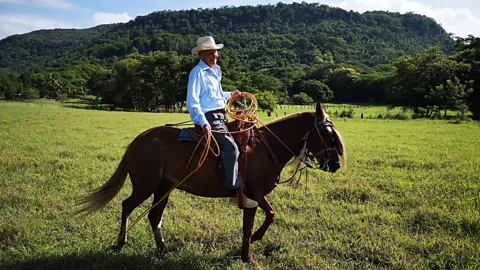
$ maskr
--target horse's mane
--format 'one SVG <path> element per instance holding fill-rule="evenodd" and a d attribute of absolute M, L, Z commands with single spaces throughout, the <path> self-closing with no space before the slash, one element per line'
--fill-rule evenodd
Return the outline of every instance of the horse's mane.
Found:
<path fill-rule="evenodd" d="M 311 112 L 300 112 L 296 113 L 288 115 L 278 118 L 275 119 L 271 121 L 266 124 L 267 125 L 273 124 L 278 122 L 292 118 L 298 117 L 299 115 L 309 113 L 313 113 Z"/>
<path fill-rule="evenodd" d="M 332 130 L 334 133 L 334 135 L 339 143 L 339 147 L 341 148 L 342 154 L 343 155 L 339 155 L 340 161 L 342 167 L 346 167 L 347 154 L 346 152 L 345 145 L 343 141 L 343 138 L 339 132 L 334 128 Z"/>
<path fill-rule="evenodd" d="M 314 112 L 298 112 L 293 114 L 292 114 L 281 117 L 273 120 L 267 123 L 267 125 L 271 124 L 292 118 L 296 117 L 301 114 L 309 114 Z M 325 117 L 325 120 L 330 121 L 329 115 L 326 113 L 323 107 L 321 107 L 322 110 Z"/>

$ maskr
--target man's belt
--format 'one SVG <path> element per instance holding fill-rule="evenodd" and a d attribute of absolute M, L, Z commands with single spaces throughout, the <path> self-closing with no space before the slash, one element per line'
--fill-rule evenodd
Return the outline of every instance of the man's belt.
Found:
<path fill-rule="evenodd" d="M 225 109 L 216 109 L 218 110 L 209 111 L 206 113 L 226 113 Z"/>

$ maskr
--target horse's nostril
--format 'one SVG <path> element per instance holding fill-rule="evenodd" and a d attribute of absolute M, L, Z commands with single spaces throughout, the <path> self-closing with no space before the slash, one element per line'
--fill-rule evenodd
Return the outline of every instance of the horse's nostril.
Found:
<path fill-rule="evenodd" d="M 339 169 L 340 169 L 341 166 L 339 162 L 334 162 L 336 163 L 330 164 L 329 168 L 328 168 L 330 172 L 334 173 Z"/>

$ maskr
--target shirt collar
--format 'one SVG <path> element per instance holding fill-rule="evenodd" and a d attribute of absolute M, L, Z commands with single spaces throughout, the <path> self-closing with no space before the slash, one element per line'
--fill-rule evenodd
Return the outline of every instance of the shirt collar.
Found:
<path fill-rule="evenodd" d="M 200 59 L 199 65 L 201 66 L 202 70 L 210 69 L 210 68 L 204 61 Z M 212 69 L 216 71 L 217 73 L 219 69 L 220 71 L 220 66 L 217 64 L 215 64 Z"/>

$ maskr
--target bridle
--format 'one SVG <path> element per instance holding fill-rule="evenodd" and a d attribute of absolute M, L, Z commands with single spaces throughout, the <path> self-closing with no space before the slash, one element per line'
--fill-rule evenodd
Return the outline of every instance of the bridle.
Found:
<path fill-rule="evenodd" d="M 308 131 L 303 139 L 305 146 L 309 136 L 312 131 L 316 131 L 317 135 L 318 135 L 323 146 L 324 146 L 322 150 L 317 151 L 316 153 L 311 153 L 306 147 L 306 156 L 305 161 L 308 162 L 308 167 L 322 170 L 327 171 L 329 170 L 329 163 L 333 155 L 337 155 L 337 151 L 335 146 L 329 148 L 324 137 L 326 133 L 331 134 L 333 130 L 333 124 L 330 120 L 326 120 L 318 121 L 318 117 L 319 116 L 315 115 L 314 128 Z M 320 163 L 320 156 L 326 152 L 323 159 Z M 316 159 L 319 162 L 315 162 Z M 328 132 L 323 132 L 325 130 Z"/>
<path fill-rule="evenodd" d="M 330 129 L 329 134 L 333 128 L 333 124 L 331 121 L 327 120 L 318 121 L 318 117 L 315 113 L 314 127 L 308 131 L 302 139 L 303 143 L 302 149 L 305 149 L 305 156 L 301 158 L 297 159 L 299 161 L 309 168 L 318 169 L 328 171 L 329 167 L 329 161 L 331 160 L 332 156 L 337 154 L 337 150 L 333 147 L 328 147 L 326 144 L 323 133 L 322 134 L 322 129 Z M 308 137 L 312 131 L 316 131 L 324 147 L 323 149 L 315 153 L 311 153 L 306 146 Z M 267 149 L 275 163 L 280 175 L 281 169 L 278 164 L 278 160 L 267 142 L 259 132 L 260 137 Z M 263 125 L 281 144 L 295 156 L 298 157 L 299 155 L 295 154 L 288 146 L 265 125 Z M 324 158 L 321 163 L 319 158 L 325 151 L 327 152 Z M 316 159 L 319 162 L 315 162 Z M 296 171 L 294 175 L 295 177 Z"/>

